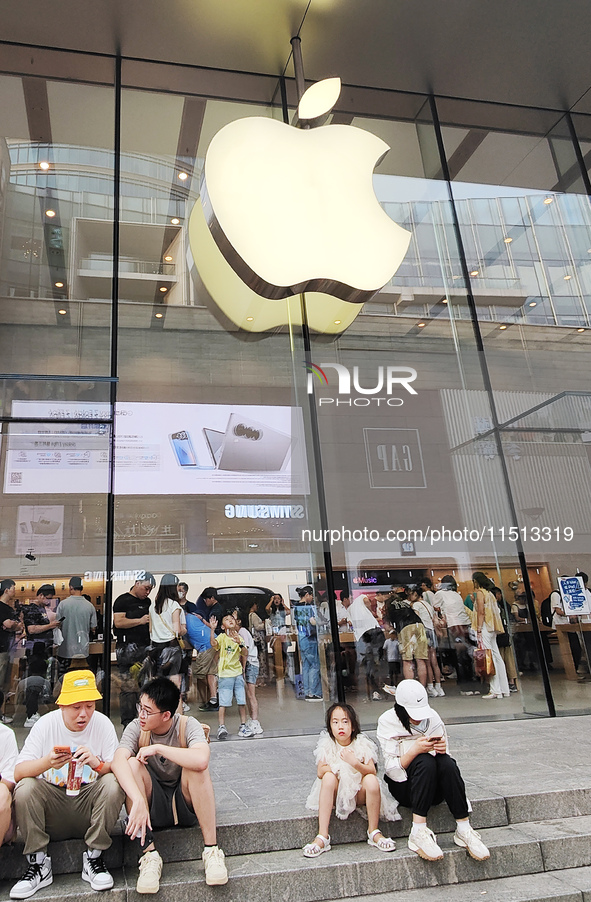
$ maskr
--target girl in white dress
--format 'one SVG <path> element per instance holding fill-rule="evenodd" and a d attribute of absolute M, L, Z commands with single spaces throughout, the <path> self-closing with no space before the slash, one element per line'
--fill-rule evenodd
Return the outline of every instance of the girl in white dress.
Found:
<path fill-rule="evenodd" d="M 400 819 L 395 800 L 382 793 L 377 776 L 377 747 L 365 734 L 361 733 L 356 711 L 349 704 L 333 704 L 328 710 L 326 718 L 326 730 L 321 733 L 315 752 L 317 768 L 317 778 L 306 802 L 306 807 L 319 812 L 319 831 L 313 842 L 306 845 L 303 850 L 304 857 L 314 858 L 331 849 L 328 829 L 333 806 L 337 817 L 344 820 L 358 806 L 366 805 L 368 824 L 368 844 L 384 852 L 395 850 L 395 842 L 382 834 L 378 827 L 379 818 L 394 820 Z"/>

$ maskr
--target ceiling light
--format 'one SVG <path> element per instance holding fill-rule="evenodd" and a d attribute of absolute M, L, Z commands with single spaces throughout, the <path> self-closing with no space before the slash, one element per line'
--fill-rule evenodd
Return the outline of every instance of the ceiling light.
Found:
<path fill-rule="evenodd" d="M 174 225 L 178 225 L 180 224 L 180 220 L 176 217 L 172 218 L 171 218 L 170 222 Z"/>
<path fill-rule="evenodd" d="M 162 318 L 163 316 L 163 314 L 161 313 L 156 313 L 155 316 L 157 318 Z"/>
<path fill-rule="evenodd" d="M 507 329 L 507 325 L 500 325 L 499 329 L 501 330 L 505 330 Z"/>
<path fill-rule="evenodd" d="M 513 238 L 508 236 L 504 238 L 504 243 L 509 244 L 513 241 Z"/>
<path fill-rule="evenodd" d="M 448 303 L 448 299 L 447 298 L 443 298 L 441 302 L 441 303 L 446 304 Z"/>
<path fill-rule="evenodd" d="M 533 301 L 529 303 L 530 308 L 531 307 L 535 307 L 537 304 L 537 302 Z"/>
<path fill-rule="evenodd" d="M 168 254 L 169 255 L 164 256 L 164 261 L 167 262 L 172 262 L 173 258 L 172 256 Z"/>
<path fill-rule="evenodd" d="M 544 198 L 544 204 L 548 205 L 552 203 L 554 199 L 554 198 L 549 196 Z"/>
<path fill-rule="evenodd" d="M 59 281 L 55 283 L 55 287 L 60 288 L 64 287 L 64 283 L 60 281 Z"/>
<path fill-rule="evenodd" d="M 579 328 L 578 327 L 577 332 L 581 333 L 586 331 L 586 329 L 584 328 Z"/>
<path fill-rule="evenodd" d="M 334 324 L 338 325 L 341 324 L 341 320 L 336 320 L 335 319 Z"/>
<path fill-rule="evenodd" d="M 252 322 L 254 319 L 254 317 L 247 317 L 246 319 L 248 322 Z"/>
<path fill-rule="evenodd" d="M 66 315 L 67 312 L 66 309 L 59 309 L 58 312 L 61 315 Z"/>
<path fill-rule="evenodd" d="M 182 181 L 183 181 L 187 180 L 188 176 L 188 175 L 186 172 L 182 171 L 178 173 L 178 178 Z"/>
<path fill-rule="evenodd" d="M 38 164 L 41 170 L 46 171 L 50 168 L 50 164 L 46 161 L 42 161 Z"/>
<path fill-rule="evenodd" d="M 426 324 L 423 322 L 422 322 L 418 324 L 418 328 L 422 328 L 425 327 Z"/>
<path fill-rule="evenodd" d="M 571 279 L 572 277 L 572 276 L 567 274 L 567 275 L 564 276 L 564 280 L 568 280 L 567 281 Z"/>
<path fill-rule="evenodd" d="M 474 277 L 479 275 L 479 270 L 475 270 L 477 269 L 470 271 L 470 275 Z"/>
<path fill-rule="evenodd" d="M 56 216 L 56 212 L 54 210 L 50 209 L 48 209 L 47 211 L 46 209 L 45 215 L 50 218 L 52 218 Z"/>
<path fill-rule="evenodd" d="M 167 287 L 163 286 L 161 286 L 159 290 L 163 293 L 167 292 Z"/>

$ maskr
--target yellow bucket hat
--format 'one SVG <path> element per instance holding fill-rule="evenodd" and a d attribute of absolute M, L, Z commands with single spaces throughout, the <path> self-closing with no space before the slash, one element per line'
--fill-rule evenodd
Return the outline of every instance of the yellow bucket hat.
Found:
<path fill-rule="evenodd" d="M 63 679 L 62 688 L 59 696 L 57 700 L 57 705 L 66 706 L 88 701 L 100 700 L 102 697 L 98 691 L 96 685 L 95 677 L 91 670 L 77 670 L 66 672 Z"/>

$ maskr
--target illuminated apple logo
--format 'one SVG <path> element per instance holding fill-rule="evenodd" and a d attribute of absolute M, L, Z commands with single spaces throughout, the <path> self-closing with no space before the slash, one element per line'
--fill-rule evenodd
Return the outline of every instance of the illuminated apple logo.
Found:
<path fill-rule="evenodd" d="M 190 229 L 192 252 L 206 287 L 233 321 L 244 327 L 244 302 L 238 319 L 231 299 L 220 302 L 220 289 L 212 291 L 213 269 L 219 270 L 219 260 L 204 260 L 208 243 L 204 231 L 206 226 L 216 247 L 249 292 L 242 299 L 258 309 L 250 322 L 258 321 L 255 329 L 270 328 L 269 321 L 286 322 L 286 310 L 265 311 L 266 326 L 260 320 L 261 309 L 271 300 L 287 299 L 306 291 L 311 327 L 320 328 L 312 319 L 317 310 L 324 325 L 320 330 L 338 332 L 351 323 L 364 303 L 389 281 L 406 255 L 411 234 L 392 221 L 382 209 L 373 190 L 372 171 L 390 147 L 372 133 L 347 125 L 320 125 L 340 95 L 340 79 L 328 79 L 311 86 L 299 103 L 297 128 L 272 119 L 255 117 L 233 121 L 214 136 L 207 150 L 200 197 L 191 216 Z M 226 292 L 233 281 L 226 272 Z M 322 313 L 317 308 L 328 301 L 332 301 Z"/>

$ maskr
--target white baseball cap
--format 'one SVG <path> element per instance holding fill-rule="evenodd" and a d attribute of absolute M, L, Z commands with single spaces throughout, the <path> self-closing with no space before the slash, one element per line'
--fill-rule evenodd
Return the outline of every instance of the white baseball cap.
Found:
<path fill-rule="evenodd" d="M 410 718 L 419 721 L 432 716 L 436 715 L 437 712 L 429 706 L 427 693 L 426 690 L 419 681 L 412 679 L 407 679 L 400 682 L 396 688 L 395 697 L 396 703 L 405 708 Z"/>

